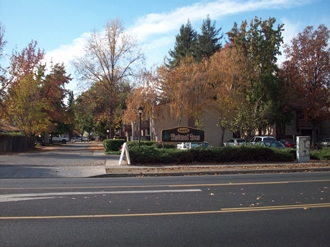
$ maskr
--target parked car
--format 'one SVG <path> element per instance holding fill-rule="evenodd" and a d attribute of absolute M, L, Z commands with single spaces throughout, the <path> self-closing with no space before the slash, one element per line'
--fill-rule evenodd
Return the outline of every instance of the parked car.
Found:
<path fill-rule="evenodd" d="M 255 145 L 258 145 L 271 148 L 281 149 L 285 149 L 286 147 L 281 142 L 275 141 L 263 141 L 255 143 Z"/>
<path fill-rule="evenodd" d="M 233 146 L 238 146 L 243 145 L 245 144 L 245 140 L 241 138 L 233 138 L 224 143 L 225 148 L 226 147 Z"/>
<path fill-rule="evenodd" d="M 51 141 L 51 143 L 60 143 L 65 144 L 69 141 L 69 137 L 58 135 L 54 135 L 56 136 L 52 136 Z"/>
<path fill-rule="evenodd" d="M 177 144 L 177 149 L 188 150 L 186 149 L 196 148 L 203 147 L 205 148 L 209 146 L 208 144 L 209 143 L 205 141 L 203 142 L 196 143 L 192 142 L 188 142 Z"/>
<path fill-rule="evenodd" d="M 330 138 L 325 138 L 321 141 L 316 143 L 315 146 L 316 149 L 326 147 L 330 147 Z"/>
<path fill-rule="evenodd" d="M 292 148 L 296 148 L 296 141 L 292 139 L 283 139 L 279 141 L 284 145 L 284 146 Z"/>
<path fill-rule="evenodd" d="M 261 142 L 268 141 L 266 142 L 273 141 L 278 141 L 272 136 L 256 136 L 254 137 L 250 140 L 251 145 L 252 144 L 253 145 L 257 143 L 257 142 Z"/>

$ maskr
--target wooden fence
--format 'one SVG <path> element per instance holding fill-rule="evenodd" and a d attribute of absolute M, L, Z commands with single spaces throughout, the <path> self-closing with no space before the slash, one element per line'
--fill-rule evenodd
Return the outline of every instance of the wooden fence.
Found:
<path fill-rule="evenodd" d="M 0 135 L 0 152 L 21 152 L 34 149 L 35 145 L 35 138 L 37 137 L 14 136 L 12 136 Z"/>

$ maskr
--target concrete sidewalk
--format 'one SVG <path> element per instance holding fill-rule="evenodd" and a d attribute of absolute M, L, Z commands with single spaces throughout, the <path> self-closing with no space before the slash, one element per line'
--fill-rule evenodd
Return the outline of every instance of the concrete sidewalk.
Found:
<path fill-rule="evenodd" d="M 55 152 L 53 156 L 59 155 L 57 151 L 61 148 L 65 149 L 67 147 L 63 145 L 62 147 L 54 146 L 44 147 L 41 151 L 37 150 L 31 152 L 3 154 L 0 158 L 0 179 L 11 178 L 62 178 L 66 177 L 77 178 L 82 178 L 106 175 L 105 164 L 108 157 L 105 155 L 103 150 L 95 149 L 91 149 L 92 153 L 90 161 L 82 162 L 76 162 L 70 157 L 61 159 L 61 161 L 52 162 L 51 164 L 45 164 L 44 159 L 38 159 L 38 157 L 34 157 L 30 154 L 34 152 L 50 153 L 51 154 Z M 24 156 L 28 155 L 28 159 L 25 160 L 20 157 Z M 80 157 L 80 161 L 84 159 L 84 156 Z M 70 152 L 71 155 L 76 153 Z M 79 150 L 78 154 L 81 154 Z"/>
<path fill-rule="evenodd" d="M 91 177 L 106 175 L 105 166 L 66 166 L 68 167 L 60 166 L 24 166 L 18 165 L 20 166 L 0 166 L 0 179 L 7 178 L 58 178 L 65 177 L 78 178 Z"/>

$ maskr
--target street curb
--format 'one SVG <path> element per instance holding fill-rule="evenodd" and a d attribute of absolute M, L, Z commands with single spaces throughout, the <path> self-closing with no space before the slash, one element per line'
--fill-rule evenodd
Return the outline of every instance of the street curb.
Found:
<path fill-rule="evenodd" d="M 273 168 L 268 167 L 266 168 L 264 167 L 259 169 L 251 168 L 250 169 L 248 164 L 244 169 L 241 165 L 237 167 L 233 166 L 229 167 L 209 166 L 193 167 L 185 166 L 163 167 L 136 167 L 128 166 L 106 167 L 106 174 L 97 177 L 126 177 L 149 176 L 181 176 L 204 175 L 215 175 L 238 174 L 253 174 L 276 173 L 283 173 L 306 172 L 330 172 L 330 166 L 320 167 L 310 167 L 296 168 L 283 168 L 277 167 L 273 165 L 267 165 Z"/>

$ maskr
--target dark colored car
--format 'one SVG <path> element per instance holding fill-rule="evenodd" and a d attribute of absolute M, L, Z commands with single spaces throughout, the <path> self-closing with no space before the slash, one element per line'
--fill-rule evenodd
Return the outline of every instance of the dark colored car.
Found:
<path fill-rule="evenodd" d="M 296 141 L 292 139 L 283 139 L 279 141 L 284 145 L 284 146 L 292 148 L 296 148 Z"/>

